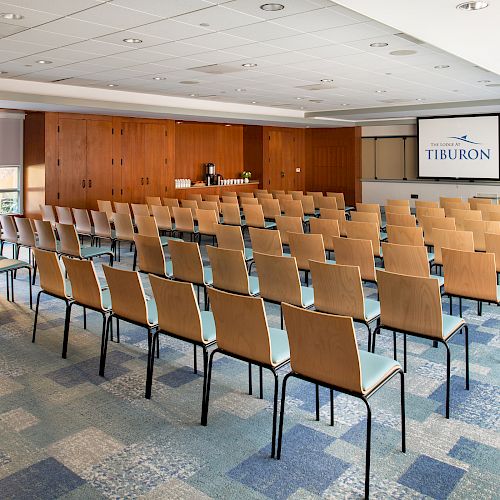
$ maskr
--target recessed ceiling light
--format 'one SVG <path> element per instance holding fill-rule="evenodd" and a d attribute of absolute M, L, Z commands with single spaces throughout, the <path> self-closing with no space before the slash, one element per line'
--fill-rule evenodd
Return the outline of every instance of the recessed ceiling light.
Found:
<path fill-rule="evenodd" d="M 279 11 L 284 9 L 286 7 L 282 4 L 276 3 L 267 3 L 262 5 L 261 4 L 260 8 L 265 11 Z"/>
<path fill-rule="evenodd" d="M 422 101 L 425 99 L 420 98 L 416 98 L 416 101 Z"/>
<path fill-rule="evenodd" d="M 388 46 L 388 43 L 382 42 L 377 42 L 376 43 L 372 43 L 371 42 L 370 47 L 376 48 L 379 48 Z"/>
<path fill-rule="evenodd" d="M 258 65 L 255 63 L 246 63 L 242 64 L 242 67 L 255 67 Z"/>
<path fill-rule="evenodd" d="M 377 90 L 374 92 L 379 93 L 386 93 L 386 90 Z"/>
<path fill-rule="evenodd" d="M 417 53 L 417 51 L 413 50 L 395 50 L 397 51 L 392 51 L 388 54 L 395 56 L 403 56 L 412 55 Z"/>
<path fill-rule="evenodd" d="M 301 100 L 304 98 L 300 97 L 296 97 L 296 100 Z"/>
<path fill-rule="evenodd" d="M 385 75 L 392 75 L 392 73 L 390 72 L 386 72 Z"/>
<path fill-rule="evenodd" d="M 257 101 L 253 101 L 250 103 L 254 104 L 257 104 Z"/>
<path fill-rule="evenodd" d="M 492 81 L 488 80 L 479 80 L 478 83 L 489 83 Z"/>
<path fill-rule="evenodd" d="M 209 23 L 203 22 L 199 24 L 199 26 L 204 27 L 209 27 L 210 25 Z"/>
<path fill-rule="evenodd" d="M 323 83 L 329 83 L 333 82 L 333 79 L 321 79 L 320 82 Z"/>
<path fill-rule="evenodd" d="M 433 67 L 436 69 L 445 69 L 450 67 L 449 65 L 443 64 L 441 65 L 437 65 Z"/>
<path fill-rule="evenodd" d="M 456 8 L 460 10 L 471 11 L 480 10 L 485 8 L 489 5 L 487 1 L 467 1 L 469 2 L 464 2 L 457 5 Z"/>
<path fill-rule="evenodd" d="M 246 92 L 246 89 L 242 88 L 236 88 L 235 91 L 238 92 Z"/>
<path fill-rule="evenodd" d="M 346 103 L 342 103 L 341 106 L 348 106 L 351 104 Z"/>
<path fill-rule="evenodd" d="M 190 97 L 197 97 L 197 94 L 189 94 Z"/>
<path fill-rule="evenodd" d="M 500 83 L 489 83 L 491 84 L 486 84 L 487 87 L 500 87 Z"/>
<path fill-rule="evenodd" d="M 19 14 L 13 13 L 1 13 L 0 16 L 2 19 L 11 20 L 20 20 L 24 18 L 24 16 Z"/>
<path fill-rule="evenodd" d="M 52 62 L 53 61 L 45 60 L 37 60 L 39 61 L 35 61 L 39 64 L 51 64 Z"/>
<path fill-rule="evenodd" d="M 107 84 L 108 87 L 118 87 L 118 85 L 116 84 Z"/>
<path fill-rule="evenodd" d="M 153 80 L 159 81 L 162 80 L 166 80 L 166 78 L 164 77 L 160 77 L 156 76 L 158 77 L 153 77 Z"/>
<path fill-rule="evenodd" d="M 142 41 L 141 39 L 133 38 L 127 38 L 122 40 L 124 41 L 122 42 L 133 44 L 137 44 L 142 43 Z"/>

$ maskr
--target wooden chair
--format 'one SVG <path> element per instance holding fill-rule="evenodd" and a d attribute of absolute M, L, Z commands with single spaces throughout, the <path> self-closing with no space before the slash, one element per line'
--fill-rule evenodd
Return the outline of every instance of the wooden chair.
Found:
<path fill-rule="evenodd" d="M 497 277 L 495 255 L 494 253 L 486 253 L 455 250 L 443 247 L 442 251 L 444 278 L 444 284 L 445 294 L 449 296 L 450 300 L 450 315 L 452 310 L 452 297 L 459 297 L 459 305 L 460 315 L 462 318 L 462 299 L 478 300 L 478 315 L 482 316 L 482 305 L 483 301 L 495 304 L 500 304 L 500 290 L 497 284 Z"/>
<path fill-rule="evenodd" d="M 114 212 L 113 211 L 112 202 L 107 200 L 97 200 L 98 210 L 100 212 L 105 212 L 108 219 L 110 223 L 113 221 Z"/>
<path fill-rule="evenodd" d="M 269 193 L 267 189 L 255 189 L 254 192 L 256 196 L 260 194 L 272 194 L 270 193 Z"/>
<path fill-rule="evenodd" d="M 87 236 L 93 239 L 93 230 L 91 222 L 88 211 L 84 209 L 73 208 L 73 215 L 75 222 L 75 227 L 78 235 L 83 236 Z"/>
<path fill-rule="evenodd" d="M 329 255 L 334 251 L 333 242 L 333 237 L 339 237 L 340 235 L 339 225 L 338 221 L 333 219 L 315 218 L 310 218 L 310 234 L 320 234 L 322 235 L 325 248 Z"/>
<path fill-rule="evenodd" d="M 323 196 L 321 197 L 316 197 L 315 200 L 315 208 L 317 207 L 318 210 L 321 211 L 321 209 L 327 209 L 334 210 L 338 209 L 338 206 L 336 198 Z"/>
<path fill-rule="evenodd" d="M 217 217 L 218 222 L 219 221 L 220 207 L 220 202 L 202 200 L 204 201 L 199 202 L 198 204 L 198 208 L 204 210 L 210 210 L 214 211 Z"/>
<path fill-rule="evenodd" d="M 132 213 L 131 213 L 129 204 L 125 202 L 114 202 L 115 209 L 115 213 L 123 214 L 126 215 L 130 215 L 132 218 Z"/>
<path fill-rule="evenodd" d="M 223 191 L 224 196 L 235 198 L 237 198 L 237 192 L 235 191 Z"/>
<path fill-rule="evenodd" d="M 180 206 L 179 201 L 177 198 L 163 198 L 163 205 L 169 207 L 169 209 L 173 208 L 174 207 L 178 207 Z"/>
<path fill-rule="evenodd" d="M 255 198 L 254 193 L 252 192 L 239 192 L 238 195 L 240 199 L 243 198 Z"/>
<path fill-rule="evenodd" d="M 36 246 L 37 248 L 51 252 L 55 252 L 59 253 L 60 249 L 60 245 L 56 238 L 55 232 L 52 223 L 49 221 L 43 221 L 35 219 L 35 225 L 37 237 Z"/>
<path fill-rule="evenodd" d="M 56 215 L 53 205 L 45 205 L 41 204 L 39 207 L 41 212 L 42 220 L 50 222 L 51 222 L 54 226 L 57 220 Z"/>
<path fill-rule="evenodd" d="M 253 260 L 253 249 L 245 247 L 245 245 L 241 228 L 237 226 L 229 226 L 217 225 L 215 228 L 215 234 L 217 241 L 217 247 L 241 251 L 244 255 L 246 264 L 250 264 L 249 271 L 251 268 L 251 263 Z"/>
<path fill-rule="evenodd" d="M 300 200 L 304 195 L 304 191 L 292 190 L 287 192 L 289 193 L 288 194 L 292 195 L 293 200 Z"/>
<path fill-rule="evenodd" d="M 153 206 L 162 206 L 161 198 L 158 196 L 159 197 L 151 196 L 146 196 L 146 203 L 150 209 L 151 210 Z"/>
<path fill-rule="evenodd" d="M 69 307 L 72 302 L 71 289 L 70 283 L 64 277 L 57 254 L 54 252 L 43 250 L 35 247 L 34 252 L 40 276 L 40 290 L 37 295 L 32 337 L 32 342 L 35 343 L 41 295 L 45 295 L 62 300 L 65 304 L 65 317 L 64 330 L 65 334 L 69 324 Z M 66 359 L 67 351 L 67 337 L 63 337 L 62 357 Z M 51 221 L 43 221 L 49 224 Z"/>
<path fill-rule="evenodd" d="M 434 244 L 434 266 L 442 266 L 443 263 L 442 258 L 442 248 L 444 248 L 474 252 L 474 244 L 473 233 L 469 231 L 454 231 L 434 228 L 433 232 Z"/>
<path fill-rule="evenodd" d="M 222 202 L 225 203 L 230 204 L 234 204 L 238 206 L 239 208 L 238 198 L 235 196 L 229 196 L 226 194 L 225 193 L 222 197 Z"/>
<path fill-rule="evenodd" d="M 444 208 L 444 204 L 445 205 L 449 203 L 461 203 L 463 202 L 462 198 L 458 197 L 440 197 L 439 200 L 439 205 Z"/>
<path fill-rule="evenodd" d="M 416 210 L 416 217 L 420 224 L 422 217 L 426 216 L 431 217 L 440 217 L 444 218 L 445 217 L 445 213 L 444 208 L 432 207 L 417 207 Z"/>
<path fill-rule="evenodd" d="M 376 283 L 376 270 L 372 242 L 369 240 L 364 239 L 342 238 L 333 238 L 335 254 L 335 262 L 342 265 L 359 266 L 362 281 Z"/>
<path fill-rule="evenodd" d="M 321 263 L 316 261 L 310 261 L 312 281 L 314 292 L 314 302 L 316 310 L 325 313 L 352 317 L 354 321 L 366 325 L 368 332 L 368 344 L 367 351 L 371 350 L 371 341 L 372 330 L 369 325 L 380 318 L 380 305 L 377 300 L 365 299 L 359 266 L 351 266 Z"/>
<path fill-rule="evenodd" d="M 470 210 L 470 206 L 469 203 L 463 202 L 458 203 L 448 202 L 443 207 L 445 210 L 445 214 L 448 218 L 452 216 L 452 210 Z"/>
<path fill-rule="evenodd" d="M 186 200 L 191 201 L 201 202 L 202 200 L 202 195 L 198 193 L 188 193 L 186 197 Z M 181 200 L 181 205 L 184 206 L 184 203 L 183 203 L 185 200 Z"/>
<path fill-rule="evenodd" d="M 402 452 L 406 450 L 405 437 L 404 375 L 398 362 L 367 352 L 359 350 L 356 341 L 355 332 L 352 318 L 305 310 L 285 303 L 284 308 L 285 320 L 290 347 L 290 359 L 291 371 L 283 379 L 282 388 L 281 409 L 278 440 L 277 458 L 281 458 L 286 391 L 287 382 L 291 376 L 329 388 L 331 399 L 331 412 L 333 425 L 333 391 L 338 391 L 362 400 L 367 408 L 367 429 L 365 471 L 365 498 L 369 498 L 371 440 L 371 409 L 368 398 L 399 373 L 401 378 L 401 418 Z"/>
<path fill-rule="evenodd" d="M 272 199 L 260 199 L 259 202 L 262 207 L 264 218 L 271 221 L 275 222 L 277 216 L 281 216 L 281 209 L 279 200 L 271 198 Z"/>
<path fill-rule="evenodd" d="M 239 199 L 239 203 L 241 207 L 244 207 L 246 205 L 257 205 L 259 204 L 259 200 L 255 198 L 251 197 L 243 197 Z"/>
<path fill-rule="evenodd" d="M 417 209 L 420 208 L 439 208 L 439 203 L 434 201 L 416 200 L 415 201 L 415 206 Z"/>
<path fill-rule="evenodd" d="M 283 193 L 279 193 L 275 194 L 273 192 L 273 196 L 280 201 L 280 205 L 283 206 L 283 203 L 287 201 L 293 201 L 293 199 L 292 195 Z"/>
<path fill-rule="evenodd" d="M 425 216 L 419 220 L 424 232 L 424 239 L 425 245 L 430 246 L 434 246 L 434 241 L 433 230 L 437 229 L 456 230 L 455 220 L 452 218 L 433 217 Z"/>
<path fill-rule="evenodd" d="M 471 210 L 478 210 L 483 206 L 490 206 L 494 203 L 492 199 L 484 198 L 480 198 L 470 197 L 472 198 L 468 198 L 468 203 L 470 204 Z"/>
<path fill-rule="evenodd" d="M 163 246 L 158 235 L 154 236 L 139 233 L 134 236 L 136 255 L 134 255 L 134 259 L 133 270 L 135 271 L 137 264 L 139 272 L 147 274 L 153 274 L 158 276 L 172 278 L 172 263 L 166 260 L 163 249 Z"/>
<path fill-rule="evenodd" d="M 413 227 L 397 226 L 387 225 L 388 242 L 400 245 L 419 246 L 424 246 L 424 240 L 423 231 L 422 227 Z"/>
<path fill-rule="evenodd" d="M 412 227 L 416 227 L 417 223 L 416 217 L 412 215 L 404 214 L 399 214 L 388 212 L 390 213 L 386 213 L 386 224 L 389 225 L 397 226 Z"/>
<path fill-rule="evenodd" d="M 338 209 L 337 210 L 331 209 L 326 209 L 322 208 L 324 209 L 320 209 L 320 219 L 330 219 L 337 220 L 339 226 L 340 236 L 347 237 L 346 228 L 346 211 Z"/>
<path fill-rule="evenodd" d="M 305 308 L 310 308 L 314 306 L 314 292 L 312 288 L 301 285 L 297 263 L 295 257 L 285 256 L 278 256 L 267 254 L 263 254 L 255 253 L 255 259 L 257 272 L 259 279 L 259 284 L 260 296 L 266 301 L 280 305 L 281 317 L 281 329 L 283 329 L 283 316 L 281 306 L 282 303 L 290 303 Z"/>
<path fill-rule="evenodd" d="M 271 193 L 272 194 L 275 199 L 277 195 L 283 195 L 285 194 L 285 190 L 272 190 Z"/>
<path fill-rule="evenodd" d="M 382 259 L 382 253 L 380 247 L 380 235 L 379 228 L 376 223 L 370 222 L 364 222 L 346 221 L 346 228 L 347 238 L 352 239 L 363 239 L 370 240 L 372 243 L 373 252 L 375 257 Z"/>
<path fill-rule="evenodd" d="M 487 214 L 494 213 L 500 213 L 500 205 L 498 204 L 479 204 L 478 206 L 477 204 L 477 209 L 481 211 L 483 215 L 483 219 L 486 220 L 491 220 L 487 218 Z"/>
<path fill-rule="evenodd" d="M 249 230 L 253 253 L 259 253 L 269 255 L 280 256 L 284 256 L 282 243 L 279 231 L 270 231 L 258 228 L 250 228 Z"/>
<path fill-rule="evenodd" d="M 284 215 L 288 217 L 299 217 L 304 225 L 306 225 L 309 223 L 310 217 L 305 215 L 303 209 L 302 202 L 299 200 L 289 200 L 285 201 L 281 204 L 284 212 Z"/>
<path fill-rule="evenodd" d="M 213 286 L 218 289 L 240 294 L 245 295 L 255 296 L 259 294 L 258 277 L 248 275 L 247 269 L 243 253 L 239 250 L 226 249 L 210 246 L 206 246 L 207 251 L 213 276 Z"/>
<path fill-rule="evenodd" d="M 12 247 L 12 255 L 13 259 L 17 258 L 18 252 L 18 233 L 17 228 L 14 221 L 14 217 L 10 215 L 2 214 L 0 216 L 0 223 L 2 231 L 0 242 L 0 255 L 3 255 L 3 251 L 5 244 L 10 244 Z"/>
<path fill-rule="evenodd" d="M 238 205 L 233 203 L 221 203 L 220 206 L 222 214 L 222 224 L 228 225 L 232 225 L 242 227 L 246 227 L 246 223 L 242 220 L 241 215 L 240 209 Z"/>
<path fill-rule="evenodd" d="M 383 329 L 393 330 L 394 354 L 396 354 L 396 331 L 404 334 L 405 340 L 407 334 L 439 342 L 445 346 L 447 357 L 446 404 L 446 418 L 449 418 L 451 368 L 449 342 L 456 333 L 463 330 L 465 337 L 466 390 L 469 387 L 468 327 L 462 318 L 447 315 L 442 313 L 441 295 L 438 280 L 431 278 L 409 276 L 382 271 L 377 271 L 377 278 L 381 311 L 380 324 L 376 329 L 373 336 L 372 352 L 375 352 L 376 334 Z M 404 370 L 406 373 L 406 341 L 404 341 Z"/>
<path fill-rule="evenodd" d="M 220 205 L 220 196 L 217 194 L 206 194 L 202 196 L 204 200 L 207 201 L 215 202 Z"/>
<path fill-rule="evenodd" d="M 500 276 L 500 235 L 495 233 L 485 233 L 485 250 L 487 253 L 491 253 L 495 255 L 495 264 L 497 272 L 497 283 Z"/>
<path fill-rule="evenodd" d="M 261 193 L 257 192 L 256 191 L 255 196 L 259 201 L 266 199 L 273 199 L 273 195 L 270 193 Z"/>
<path fill-rule="evenodd" d="M 91 214 L 93 223 L 93 236 L 95 244 L 101 247 L 101 240 L 109 239 L 111 248 L 114 252 L 114 256 L 115 260 L 120 260 L 117 255 L 116 234 L 115 230 L 112 231 L 108 216 L 105 212 L 91 210 Z"/>
<path fill-rule="evenodd" d="M 148 358 L 146 375 L 145 396 L 148 400 L 151 396 L 152 377 L 151 364 L 152 355 L 154 355 L 153 344 L 153 336 L 158 327 L 158 314 L 156 305 L 154 300 L 146 297 L 142 283 L 138 272 L 114 268 L 104 265 L 103 270 L 108 284 L 112 302 L 112 310 L 105 337 L 104 349 L 102 349 L 100 366 L 103 374 L 105 369 L 109 328 L 113 317 L 146 329 L 148 342 Z M 159 337 L 156 337 L 157 341 L 157 352 L 159 355 Z"/>
<path fill-rule="evenodd" d="M 302 221 L 299 217 L 277 216 L 276 219 L 276 223 L 283 245 L 289 245 L 289 232 L 300 233 L 304 232 Z"/>
<path fill-rule="evenodd" d="M 200 311 L 192 283 L 185 283 L 168 280 L 151 275 L 149 278 L 158 312 L 158 329 L 154 332 L 152 344 L 153 349 L 150 361 L 151 382 L 153 378 L 154 360 L 154 347 L 157 343 L 157 337 L 161 334 L 192 344 L 195 348 L 201 346 L 203 353 L 203 381 L 202 414 L 206 395 L 206 391 L 208 367 L 208 349 L 216 343 L 216 330 L 214 318 L 210 311 Z M 193 243 L 182 243 L 190 245 Z M 198 371 L 195 366 L 195 373 Z"/>
<path fill-rule="evenodd" d="M 135 220 L 137 226 L 137 230 L 138 234 L 155 238 L 159 238 L 162 246 L 163 247 L 167 246 L 168 242 L 171 238 L 164 236 L 160 236 L 159 231 L 155 218 L 148 215 L 146 216 L 137 216 Z"/>
<path fill-rule="evenodd" d="M 381 214 L 380 205 L 379 204 L 371 203 L 373 204 L 365 203 L 356 203 L 356 211 L 361 212 L 376 213 L 379 221 L 379 225 L 381 228 L 383 227 Z"/>
<path fill-rule="evenodd" d="M 354 209 L 354 207 L 348 207 L 346 206 L 344 194 L 342 193 L 327 192 L 326 195 L 327 197 L 331 197 L 335 199 L 336 201 L 338 211 L 339 210 L 349 211 Z"/>
<path fill-rule="evenodd" d="M 500 221 L 500 211 L 495 211 L 489 210 L 487 211 L 483 211 L 483 219 L 489 221 Z"/>
<path fill-rule="evenodd" d="M 59 223 L 72 225 L 74 224 L 73 217 L 71 210 L 72 209 L 68 207 L 64 207 L 56 206 L 55 208 L 57 216 Z"/>
<path fill-rule="evenodd" d="M 386 210 L 388 206 L 394 207 L 396 206 L 403 207 L 407 207 L 409 210 L 410 205 L 410 201 L 406 199 L 389 199 L 390 200 L 387 200 Z M 407 212 L 403 212 L 401 213 L 405 213 Z"/>
<path fill-rule="evenodd" d="M 410 207 L 407 205 L 389 205 L 385 206 L 385 211 L 386 217 L 387 219 L 387 214 L 395 214 L 406 215 L 410 216 L 411 214 Z"/>
<path fill-rule="evenodd" d="M 500 221 L 467 220 L 463 220 L 463 229 L 466 231 L 471 231 L 473 234 L 474 246 L 474 250 L 477 251 L 482 252 L 486 251 L 486 247 L 485 236 L 486 233 L 493 233 L 500 234 Z"/>
<path fill-rule="evenodd" d="M 172 207 L 172 212 L 175 222 L 175 231 L 180 234 L 181 239 L 184 233 L 188 233 L 192 242 L 197 237 L 198 233 L 198 228 L 195 224 L 193 214 L 191 208 L 183 207 Z"/>
<path fill-rule="evenodd" d="M 114 217 L 115 235 L 114 247 L 112 247 L 112 251 L 117 249 L 118 259 L 120 262 L 121 246 L 122 242 L 130 244 L 130 250 L 131 252 L 134 245 L 134 228 L 131 216 L 130 214 L 119 213 L 115 213 Z"/>
<path fill-rule="evenodd" d="M 134 220 L 138 217 L 150 217 L 150 210 L 147 204 L 131 204 L 131 207 L 133 215 Z"/>
<path fill-rule="evenodd" d="M 36 241 L 35 234 L 32 227 L 30 219 L 20 217 L 16 217 L 15 221 L 18 231 L 17 250 L 16 255 L 16 259 L 19 259 L 20 255 L 20 249 L 24 247 L 28 252 L 28 262 L 30 267 L 34 261 L 32 251 L 36 245 Z M 35 280 L 36 274 L 36 266 L 35 266 L 33 278 L 33 285 Z"/>
<path fill-rule="evenodd" d="M 265 221 L 263 210 L 261 205 L 249 205 L 245 204 L 243 207 L 243 211 L 245 219 L 246 225 L 249 227 L 254 227 L 268 229 L 272 229 L 276 227 L 276 222 Z"/>
<path fill-rule="evenodd" d="M 302 204 L 303 212 L 305 216 L 311 218 L 316 216 L 319 215 L 319 211 L 316 207 L 315 201 L 313 196 L 303 196 L 299 198 L 299 200 Z"/>
<path fill-rule="evenodd" d="M 482 215 L 481 211 L 477 210 L 468 210 L 454 209 L 450 209 L 448 216 L 455 218 L 455 221 L 457 230 L 464 230 L 464 222 L 467 220 L 473 220 L 477 221 L 482 220 Z"/>
<path fill-rule="evenodd" d="M 376 224 L 378 227 L 379 233 L 380 231 L 380 226 L 379 219 L 377 214 L 372 212 L 363 212 L 353 211 L 350 215 L 351 219 L 350 220 L 355 222 L 359 222 Z"/>
<path fill-rule="evenodd" d="M 180 201 L 182 209 L 183 208 L 187 208 L 191 210 L 192 214 L 194 220 L 196 220 L 196 215 L 198 207 L 198 201 L 202 201 L 201 200 L 193 199 L 184 199 Z"/>
<path fill-rule="evenodd" d="M 327 200 L 325 205 L 323 202 L 323 199 L 326 198 L 323 193 L 324 192 L 312 192 L 308 191 L 306 194 L 307 196 L 311 196 L 313 199 L 314 204 L 314 208 L 318 210 L 321 208 L 334 208 L 327 203 L 332 200 Z"/>
<path fill-rule="evenodd" d="M 201 209 L 197 209 L 198 233 L 198 237 L 200 244 L 202 235 L 208 236 L 212 238 L 212 244 L 215 244 L 216 228 L 219 224 L 218 216 L 216 211 L 212 209 L 207 210 Z"/>
<path fill-rule="evenodd" d="M 175 226 L 172 222 L 172 216 L 170 210 L 168 206 L 156 205 L 150 205 L 151 210 L 158 229 L 161 233 L 166 234 L 171 236 L 175 230 Z"/>
<path fill-rule="evenodd" d="M 202 420 L 202 425 L 207 425 L 212 368 L 214 355 L 218 353 L 258 365 L 261 371 L 265 368 L 271 371 L 274 377 L 273 420 L 272 433 L 271 456 L 275 456 L 275 444 L 279 385 L 277 371 L 289 362 L 289 351 L 286 331 L 268 327 L 263 301 L 261 298 L 247 297 L 216 290 L 211 288 L 209 294 L 216 325 L 217 347 L 210 355 L 208 373 L 205 405 Z"/>

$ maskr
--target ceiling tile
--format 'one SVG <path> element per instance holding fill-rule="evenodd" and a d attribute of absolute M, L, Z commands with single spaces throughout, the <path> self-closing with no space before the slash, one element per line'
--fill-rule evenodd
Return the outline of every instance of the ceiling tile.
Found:
<path fill-rule="evenodd" d="M 188 41 L 188 43 L 211 49 L 225 49 L 238 46 L 247 44 L 249 41 L 248 39 L 237 37 L 223 33 L 213 33 L 191 38 Z"/>
<path fill-rule="evenodd" d="M 205 34 L 211 32 L 206 28 L 187 24 L 179 22 L 178 21 L 169 19 L 156 22 L 146 25 L 138 27 L 134 30 L 138 33 L 143 33 L 147 35 L 154 36 L 170 40 L 180 40 Z"/>
<path fill-rule="evenodd" d="M 165 18 L 167 18 L 210 7 L 212 5 L 202 0 L 149 0 L 146 2 L 140 2 L 136 0 L 114 0 L 113 3 L 118 6 L 126 7 L 134 10 L 143 12 Z"/>
<path fill-rule="evenodd" d="M 0 38 L 2 37 L 6 37 L 23 31 L 27 28 L 20 26 L 11 25 L 13 24 L 0 23 Z"/>
<path fill-rule="evenodd" d="M 76 19 L 68 17 L 47 23 L 40 27 L 41 30 L 64 35 L 76 36 L 84 39 L 97 37 L 117 31 L 115 30 L 117 29 L 110 26 L 105 26 L 101 24 L 92 23 Z"/>
<path fill-rule="evenodd" d="M 58 47 L 81 41 L 81 38 L 44 31 L 37 28 L 34 28 L 15 34 L 10 37 L 11 40 L 22 41 L 43 45 L 43 46 Z"/>
<path fill-rule="evenodd" d="M 125 48 L 124 50 L 135 48 L 141 48 L 150 47 L 164 43 L 166 39 L 148 35 L 134 31 L 126 30 L 128 31 L 120 31 L 99 37 L 97 40 L 103 42 L 118 45 Z M 142 41 L 137 44 L 125 42 L 126 39 L 139 39 Z"/>
<path fill-rule="evenodd" d="M 17 0 L 10 2 L 4 2 L 15 7 L 22 7 L 40 11 L 43 12 L 56 14 L 61 17 L 86 9 L 97 6 L 105 0 L 26 0 Z"/>
<path fill-rule="evenodd" d="M 337 12 L 334 7 L 315 10 L 301 14 L 281 18 L 276 20 L 275 22 L 280 25 L 296 29 L 300 31 L 309 33 L 332 28 L 334 27 L 350 25 L 356 23 L 353 19 Z"/>
<path fill-rule="evenodd" d="M 57 19 L 59 15 L 21 7 L 18 5 L 14 6 L 11 4 L 0 2 L 0 12 L 11 12 L 13 11 L 17 14 L 24 16 L 23 19 L 17 20 L 8 20 L 2 19 L 2 23 L 25 27 L 32 27 Z"/>
<path fill-rule="evenodd" d="M 295 35 L 300 33 L 299 31 L 270 22 L 258 22 L 260 23 L 235 28 L 224 31 L 228 34 L 242 37 L 256 41 L 266 41 Z"/>

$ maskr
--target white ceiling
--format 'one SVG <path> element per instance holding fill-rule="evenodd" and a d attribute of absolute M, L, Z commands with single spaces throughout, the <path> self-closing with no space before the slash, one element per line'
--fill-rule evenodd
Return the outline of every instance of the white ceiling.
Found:
<path fill-rule="evenodd" d="M 222 107 L 219 103 L 234 103 L 234 109 L 247 113 L 273 115 L 281 108 L 297 111 L 297 116 L 310 112 L 363 109 L 380 107 L 388 117 L 393 106 L 454 102 L 457 109 L 460 102 L 500 99 L 500 87 L 487 86 L 500 83 L 500 76 L 428 44 L 405 39 L 398 35 L 400 31 L 327 0 L 279 0 L 286 8 L 277 12 L 266 12 L 259 8 L 264 0 L 59 0 L 0 0 L 0 13 L 13 12 L 25 16 L 21 21 L 0 19 L 0 71 L 6 72 L 1 78 L 18 81 L 60 83 L 52 89 L 53 96 L 65 94 L 59 89 L 69 86 L 105 89 L 106 99 L 123 101 L 127 92 L 186 98 L 193 102 L 185 107 L 205 107 L 205 101 L 216 111 Z M 12 86 L 0 78 L 0 98 L 7 100 L 7 91 L 13 92 Z M 126 38 L 139 38 L 143 43 L 133 45 L 122 41 Z M 411 55 L 390 55 L 399 50 L 417 51 Z M 223 73 L 208 73 L 201 67 L 209 65 Z M 387 42 L 387 47 L 372 48 L 370 43 Z M 322 84 L 320 79 L 333 79 L 332 84 Z M 258 67 L 244 68 L 244 63 L 255 63 Z M 37 60 L 50 60 L 52 64 L 37 64 Z M 439 65 L 448 65 L 443 69 L 434 69 Z"/>

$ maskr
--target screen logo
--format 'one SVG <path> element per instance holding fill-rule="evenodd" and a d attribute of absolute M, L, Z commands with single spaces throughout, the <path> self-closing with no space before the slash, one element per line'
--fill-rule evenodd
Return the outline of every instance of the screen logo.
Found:
<path fill-rule="evenodd" d="M 467 133 L 462 136 L 451 136 L 447 138 L 455 140 L 452 142 L 431 142 L 429 148 L 425 149 L 427 160 L 469 160 L 473 161 L 490 160 L 492 150 L 488 148 L 475 147 L 481 145 L 481 143 L 471 140 Z"/>

